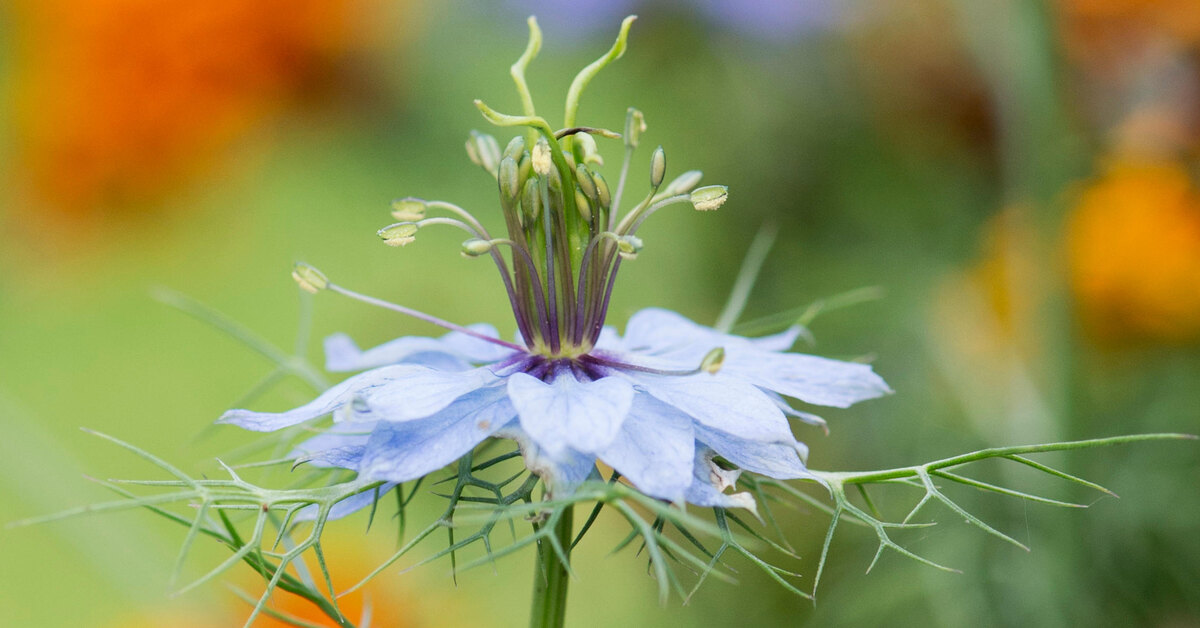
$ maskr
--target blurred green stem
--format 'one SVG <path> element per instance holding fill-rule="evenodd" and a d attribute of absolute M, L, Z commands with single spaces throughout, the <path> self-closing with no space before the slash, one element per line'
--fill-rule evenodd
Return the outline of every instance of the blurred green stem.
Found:
<path fill-rule="evenodd" d="M 555 525 L 554 534 L 565 554 L 562 558 L 551 546 L 550 540 L 545 539 L 538 542 L 537 566 L 535 571 L 530 623 L 531 628 L 560 628 L 564 625 L 569 579 L 567 566 L 563 561 L 569 558 L 569 553 L 573 537 L 573 522 L 572 509 L 568 507 L 562 513 Z"/>

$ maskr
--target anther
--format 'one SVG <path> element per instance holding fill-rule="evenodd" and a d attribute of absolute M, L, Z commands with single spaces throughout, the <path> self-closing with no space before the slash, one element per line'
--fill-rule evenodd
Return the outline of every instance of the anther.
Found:
<path fill-rule="evenodd" d="M 413 222 L 401 222 L 389 226 L 379 230 L 378 234 L 388 246 L 399 247 L 404 246 L 415 241 L 415 235 L 420 226 Z"/>
<path fill-rule="evenodd" d="M 700 181 L 702 177 L 702 172 L 698 170 L 691 170 L 681 174 L 666 185 L 666 187 L 660 191 L 660 196 L 672 196 L 680 194 L 689 193 Z"/>
<path fill-rule="evenodd" d="M 498 172 L 498 180 L 501 192 L 509 203 L 515 200 L 520 191 L 518 167 L 514 159 L 506 156 L 500 161 Z"/>
<path fill-rule="evenodd" d="M 543 176 L 550 174 L 553 165 L 550 146 L 544 138 L 539 138 L 532 151 L 531 155 L 533 172 Z"/>
<path fill-rule="evenodd" d="M 641 111 L 631 107 L 627 111 L 624 137 L 627 148 L 632 149 L 637 148 L 640 138 L 640 134 L 648 129 L 643 114 Z"/>
<path fill-rule="evenodd" d="M 632 235 L 624 235 L 617 238 L 618 255 L 625 260 L 634 260 L 640 252 L 644 245 L 642 240 L 636 236 Z"/>
<path fill-rule="evenodd" d="M 728 187 L 721 185 L 713 185 L 699 188 L 691 192 L 690 197 L 691 202 L 694 208 L 699 211 L 711 211 L 720 208 L 726 201 L 728 197 Z"/>
<path fill-rule="evenodd" d="M 579 187 L 586 196 L 591 199 L 596 199 L 598 194 L 595 179 L 585 164 L 579 164 L 576 169 L 576 176 Z"/>
<path fill-rule="evenodd" d="M 655 149 L 651 159 L 651 187 L 657 189 L 662 183 L 665 176 L 665 153 L 662 147 L 660 146 Z"/>
<path fill-rule="evenodd" d="M 474 238 L 463 242 L 461 252 L 463 256 L 471 258 L 480 256 L 489 253 L 493 247 L 492 241 Z"/>
<path fill-rule="evenodd" d="M 328 281 L 324 274 L 310 265 L 302 262 L 297 262 L 294 266 L 291 275 L 301 289 L 313 294 L 325 289 L 328 287 Z"/>
<path fill-rule="evenodd" d="M 584 221 L 590 223 L 592 215 L 589 198 L 580 187 L 577 186 L 575 190 L 575 199 L 576 209 Z"/>
<path fill-rule="evenodd" d="M 598 205 L 606 210 L 611 206 L 611 196 L 609 187 L 606 181 L 602 175 L 598 173 L 593 173 L 593 177 L 595 184 Z"/>
<path fill-rule="evenodd" d="M 466 150 L 471 161 L 480 166 L 490 173 L 495 173 L 501 158 L 501 153 L 497 141 L 493 136 L 472 130 L 466 144 Z"/>
<path fill-rule="evenodd" d="M 522 215 L 527 225 L 531 224 L 537 220 L 541 209 L 541 196 L 538 189 L 538 181 L 537 177 L 530 177 L 526 182 L 523 190 L 521 203 L 523 211 Z"/>
<path fill-rule="evenodd" d="M 508 157 L 513 159 L 518 162 L 525 151 L 525 140 L 523 136 L 519 135 L 516 136 L 509 142 L 504 151 L 502 157 Z"/>
<path fill-rule="evenodd" d="M 583 163 L 598 166 L 604 166 L 604 161 L 598 150 L 595 140 L 590 133 L 581 133 L 574 136 L 575 140 L 580 150 L 583 157 Z"/>
<path fill-rule="evenodd" d="M 414 222 L 424 218 L 427 210 L 427 205 L 424 200 L 412 197 L 408 197 L 401 199 L 393 200 L 391 205 L 392 209 L 392 215 L 397 221 L 408 222 Z"/>
<path fill-rule="evenodd" d="M 723 347 L 718 347 L 709 351 L 703 358 L 700 366 L 700 370 L 715 375 L 719 371 L 723 364 L 725 357 L 725 351 Z"/>

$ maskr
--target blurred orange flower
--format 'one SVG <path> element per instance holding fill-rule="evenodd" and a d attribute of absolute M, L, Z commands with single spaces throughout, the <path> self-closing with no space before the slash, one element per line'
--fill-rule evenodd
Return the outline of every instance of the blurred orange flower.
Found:
<path fill-rule="evenodd" d="M 102 208 L 155 199 L 164 189 L 210 161 L 239 134 L 310 87 L 326 80 L 332 67 L 351 45 L 355 2 L 315 0 L 206 0 L 202 2 L 165 2 L 161 0 L 18 0 L 14 13 L 19 21 L 15 93 L 21 161 L 38 200 L 77 216 Z"/>
<path fill-rule="evenodd" d="M 1176 342 L 1200 339 L 1200 190 L 1183 165 L 1174 162 L 1118 161 L 1081 193 L 1069 219 L 1066 232 L 1072 285 L 1082 317 L 1089 330 L 1104 339 L 1138 339 Z"/>

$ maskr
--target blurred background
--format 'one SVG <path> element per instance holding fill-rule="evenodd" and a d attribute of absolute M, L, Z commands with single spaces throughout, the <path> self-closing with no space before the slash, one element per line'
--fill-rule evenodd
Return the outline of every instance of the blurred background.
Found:
<path fill-rule="evenodd" d="M 494 185 L 463 153 L 469 129 L 489 130 L 470 102 L 479 97 L 501 110 L 519 109 L 507 70 L 526 44 L 525 15 L 538 14 L 547 40 L 529 75 L 536 102 L 555 117 L 574 72 L 608 48 L 623 14 L 638 13 L 627 55 L 593 82 L 580 113 L 583 123 L 620 130 L 627 105 L 643 109 L 650 127 L 642 143 L 665 146 L 670 176 L 694 167 L 731 188 L 731 201 L 715 215 L 665 211 L 643 230 L 647 249 L 623 271 L 609 322 L 618 326 L 642 306 L 665 306 L 707 324 L 719 313 L 746 248 L 764 222 L 780 232 L 746 312 L 752 319 L 871 286 L 883 297 L 822 315 L 812 324 L 816 354 L 871 359 L 897 395 L 826 414 L 832 433 L 798 426 L 816 469 L 847 470 L 907 465 L 981 447 L 1143 432 L 1200 430 L 1200 9 L 1192 0 L 723 0 L 582 2 L 281 1 L 14 0 L 0 5 L 0 234 L 0 519 L 11 520 L 109 498 L 82 477 L 153 477 L 153 469 L 78 429 L 85 426 L 132 441 L 195 473 L 208 473 L 252 436 L 209 426 L 272 369 L 264 358 L 163 302 L 162 294 L 185 294 L 290 351 L 302 311 L 289 265 L 305 259 L 349 287 L 462 322 L 490 321 L 509 334 L 514 327 L 493 269 L 457 255 L 458 235 L 434 232 L 401 252 L 381 246 L 373 231 L 389 222 L 389 199 L 410 195 L 455 201 L 496 223 Z M 1028 555 L 940 512 L 941 525 L 903 540 L 965 574 L 939 573 L 890 553 L 865 576 L 875 543 L 870 531 L 841 526 L 815 607 L 745 568 L 737 586 L 711 580 L 688 605 L 659 606 L 642 558 L 606 554 L 627 530 L 607 518 L 579 550 L 567 621 L 576 626 L 664 625 L 1200 626 L 1200 447 L 1160 442 L 1041 459 L 1114 489 L 1120 501 L 1049 483 L 1022 484 L 1058 497 L 1096 502 L 1088 511 L 1060 510 L 992 495 L 958 495 L 985 519 L 1033 548 Z M 131 512 L 0 532 L 0 623 L 16 626 L 239 626 L 249 607 L 220 584 L 169 599 L 164 583 L 185 530 L 143 512 Z M 378 626 L 523 625 L 527 620 L 531 554 L 450 578 L 446 561 L 375 582 L 365 594 Z M 401 335 L 437 332 L 415 321 L 322 294 L 315 302 L 310 359 L 320 364 L 319 337 L 345 330 L 366 346 Z M 334 577 L 347 586 L 395 548 L 395 529 L 353 518 L 334 526 Z M 781 524 L 803 559 L 793 564 L 807 589 L 828 520 L 819 512 L 780 510 Z M 280 408 L 309 398 L 304 383 L 288 380 L 255 403 Z M 218 548 L 199 548 L 187 571 L 195 576 L 224 556 Z M 909 494 L 899 487 L 876 497 L 901 514 Z M 244 568 L 229 580 L 256 595 L 262 585 Z M 998 467 L 980 469 L 978 477 L 1025 483 Z M 601 143 L 614 181 L 620 149 Z M 415 522 L 436 516 L 436 499 L 412 514 Z M 635 158 L 633 174 L 644 172 L 649 150 Z"/>

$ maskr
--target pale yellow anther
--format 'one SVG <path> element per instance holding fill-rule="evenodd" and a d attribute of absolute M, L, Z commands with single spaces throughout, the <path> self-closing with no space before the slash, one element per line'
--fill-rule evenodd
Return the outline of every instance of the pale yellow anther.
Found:
<path fill-rule="evenodd" d="M 723 347 L 718 347 L 709 351 L 702 360 L 700 367 L 701 370 L 710 374 L 716 374 L 722 367 L 725 357 L 725 351 Z"/>
<path fill-rule="evenodd" d="M 408 222 L 414 222 L 422 219 L 426 216 L 427 207 L 426 202 L 420 199 L 409 197 L 392 201 L 392 215 L 397 221 Z"/>
<path fill-rule="evenodd" d="M 693 206 L 696 210 L 703 211 L 711 211 L 720 208 L 726 201 L 728 197 L 728 187 L 721 185 L 713 185 L 699 188 L 691 192 L 690 199 Z"/>
<path fill-rule="evenodd" d="M 407 222 L 402 222 L 384 228 L 378 231 L 378 235 L 387 245 L 395 247 L 401 247 L 415 241 L 415 234 L 419 228 L 415 223 Z"/>
<path fill-rule="evenodd" d="M 328 282 L 325 276 L 319 270 L 305 263 L 299 262 L 294 265 L 291 275 L 301 289 L 313 294 L 318 292 L 327 288 Z"/>
<path fill-rule="evenodd" d="M 550 147 L 545 138 L 540 138 L 535 145 L 531 154 L 532 164 L 533 171 L 538 174 L 544 176 L 549 174 L 553 166 L 553 162 Z"/>

